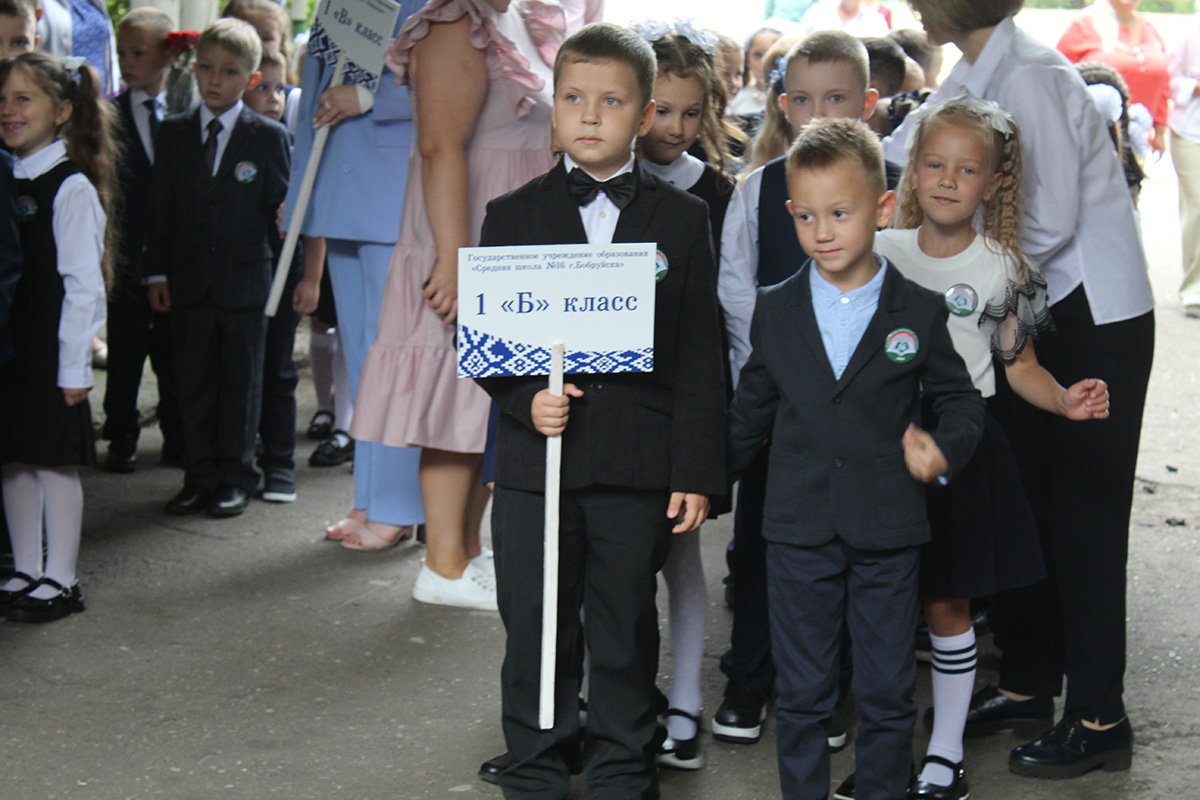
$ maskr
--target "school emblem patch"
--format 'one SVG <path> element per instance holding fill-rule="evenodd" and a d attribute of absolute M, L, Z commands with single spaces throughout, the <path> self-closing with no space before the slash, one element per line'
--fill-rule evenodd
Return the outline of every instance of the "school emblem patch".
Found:
<path fill-rule="evenodd" d="M 978 294 L 972 287 L 966 284 L 958 284 L 949 288 L 945 294 L 945 302 L 950 313 L 956 316 L 963 317 L 971 315 L 978 307 Z"/>
<path fill-rule="evenodd" d="M 235 168 L 235 176 L 237 181 L 241 183 L 249 183 L 253 181 L 259 172 L 254 162 L 250 161 L 244 161 L 237 164 Z"/>
<path fill-rule="evenodd" d="M 901 364 L 909 362 L 915 358 L 919 349 L 918 337 L 912 330 L 905 328 L 900 328 L 889 333 L 885 341 L 885 353 L 892 362 Z"/>
<path fill-rule="evenodd" d="M 36 216 L 38 208 L 36 201 L 30 196 L 23 195 L 18 197 L 16 201 L 18 217 L 21 222 L 27 222 L 31 220 Z"/>
<path fill-rule="evenodd" d="M 655 257 L 655 277 L 656 283 L 661 282 L 667 275 L 669 268 L 669 264 L 667 256 L 661 250 L 657 250 Z"/>

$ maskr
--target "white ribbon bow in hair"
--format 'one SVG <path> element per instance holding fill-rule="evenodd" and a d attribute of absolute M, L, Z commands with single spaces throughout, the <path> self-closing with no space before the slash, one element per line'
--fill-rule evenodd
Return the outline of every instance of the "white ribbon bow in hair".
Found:
<path fill-rule="evenodd" d="M 642 38 L 646 41 L 652 43 L 671 34 L 680 36 L 699 46 L 705 53 L 710 55 L 714 54 L 718 40 L 715 35 L 704 29 L 696 26 L 693 19 L 676 18 L 673 23 L 651 20 L 642 20 L 631 22 L 628 26 Z"/>

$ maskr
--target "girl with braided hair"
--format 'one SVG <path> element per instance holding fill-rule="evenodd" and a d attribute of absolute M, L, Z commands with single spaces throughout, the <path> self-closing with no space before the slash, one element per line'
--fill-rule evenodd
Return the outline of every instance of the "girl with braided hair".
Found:
<path fill-rule="evenodd" d="M 917 113 L 909 160 L 900 184 L 896 228 L 877 235 L 875 248 L 914 282 L 945 295 L 952 340 L 983 397 L 990 398 L 996 393 L 993 356 L 1003 364 L 1008 382 L 1020 397 L 1037 408 L 1074 420 L 1107 419 L 1109 402 L 1105 381 L 1087 378 L 1065 389 L 1037 360 L 1033 340 L 1053 328 L 1047 308 L 1046 282 L 1021 249 L 1022 153 L 1018 125 L 999 105 L 963 95 Z M 976 654 L 969 599 L 1029 585 L 1045 577 L 1035 525 L 1011 448 L 997 422 L 987 417 L 984 437 L 970 462 L 950 485 L 930 490 L 928 500 L 933 539 L 922 550 L 920 592 L 933 641 L 934 730 L 913 797 L 940 800 L 959 800 L 968 794 L 963 762 L 962 736 L 975 677 Z"/>

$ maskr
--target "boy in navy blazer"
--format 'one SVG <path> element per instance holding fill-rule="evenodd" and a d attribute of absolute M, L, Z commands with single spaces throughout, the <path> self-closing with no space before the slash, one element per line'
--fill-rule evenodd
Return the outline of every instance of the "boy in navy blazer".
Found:
<path fill-rule="evenodd" d="M 776 663 L 778 761 L 784 798 L 826 799 L 830 784 L 827 730 L 837 697 L 842 626 L 848 627 L 855 654 L 853 685 L 861 721 L 856 743 L 857 799 L 895 800 L 906 795 L 911 774 L 915 668 L 912 634 L 916 623 L 918 548 L 930 538 L 923 483 L 948 480 L 969 460 L 982 432 L 984 405 L 949 337 L 945 300 L 905 279 L 896 268 L 872 252 L 875 230 L 889 223 L 895 200 L 886 187 L 881 146 L 867 127 L 853 120 L 823 119 L 805 127 L 787 155 L 788 209 L 809 262 L 795 275 L 759 293 L 750 331 L 751 351 L 730 410 L 730 467 L 739 473 L 771 437 L 763 532 L 768 544 L 768 585 L 773 651 Z M 919 430 L 922 391 L 940 419 L 935 431 Z"/>
<path fill-rule="evenodd" d="M 637 136 L 650 130 L 656 65 L 651 47 L 633 32 L 606 23 L 586 26 L 563 43 L 555 64 L 554 123 L 564 160 L 548 173 L 489 204 L 480 245 L 654 242 L 668 268 L 656 286 L 653 373 L 572 375 L 562 397 L 551 396 L 544 378 L 491 378 L 480 381 L 499 407 L 492 519 L 500 610 L 508 638 L 502 675 L 503 725 L 512 763 L 499 777 L 506 797 L 566 797 L 570 774 L 564 757 L 579 735 L 580 644 L 586 639 L 592 655 L 584 754 L 591 797 L 657 798 L 653 711 L 659 642 L 655 601 L 656 575 L 669 550 L 671 533 L 696 529 L 706 517 L 709 496 L 725 492 L 723 424 L 724 384 L 714 259 L 706 204 L 641 170 L 632 150 Z M 545 437 L 563 437 L 556 725 L 545 732 L 538 725 L 538 683 L 541 630 Z"/>
<path fill-rule="evenodd" d="M 151 218 L 144 264 L 152 307 L 159 312 L 171 311 L 176 386 L 184 422 L 185 487 L 165 507 L 168 514 L 183 515 L 206 511 L 212 516 L 229 517 L 241 514 L 260 478 L 253 464 L 255 435 L 260 414 L 266 321 L 263 311 L 271 285 L 277 210 L 284 199 L 290 163 L 288 132 L 283 126 L 247 110 L 240 99 L 245 90 L 257 82 L 262 45 L 254 28 L 243 21 L 224 17 L 203 32 L 197 44 L 195 70 L 202 103 L 197 109 L 165 119 L 158 132 L 151 196 Z"/>

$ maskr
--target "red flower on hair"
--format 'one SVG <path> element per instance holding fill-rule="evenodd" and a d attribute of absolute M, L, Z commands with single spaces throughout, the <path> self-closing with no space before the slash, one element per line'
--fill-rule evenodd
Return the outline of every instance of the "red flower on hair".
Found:
<path fill-rule="evenodd" d="M 181 54 L 191 52 L 195 50 L 200 34 L 194 31 L 178 31 L 167 34 L 166 43 L 169 49 L 177 54 Z"/>

